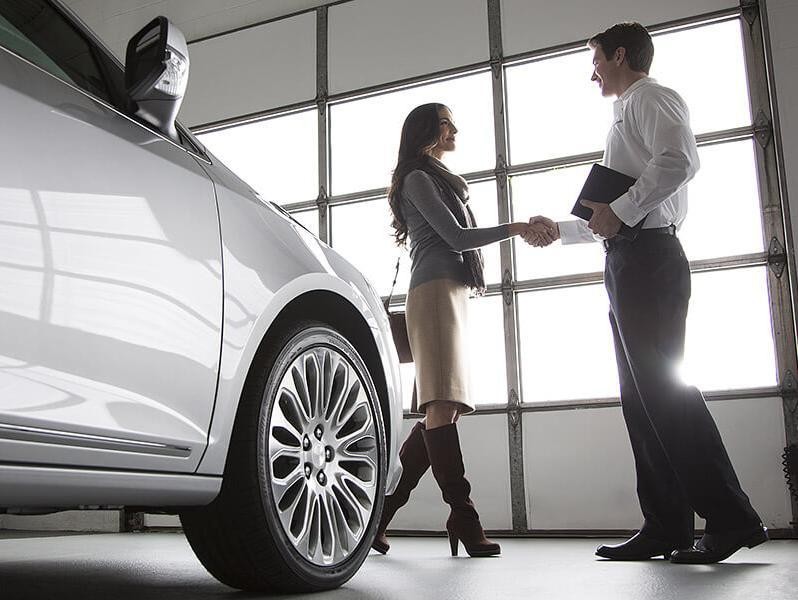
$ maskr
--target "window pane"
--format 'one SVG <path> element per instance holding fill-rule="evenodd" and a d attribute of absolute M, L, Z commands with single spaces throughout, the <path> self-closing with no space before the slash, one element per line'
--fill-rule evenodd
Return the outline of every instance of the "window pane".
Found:
<path fill-rule="evenodd" d="M 591 166 L 587 165 L 583 166 L 556 169 L 530 175 L 516 176 L 510 179 L 514 220 L 526 220 L 533 215 L 543 215 L 558 221 L 576 219 L 570 213 Z M 528 245 L 519 238 L 515 238 L 516 273 L 519 280 L 547 277 L 577 273 L 602 271 L 604 266 L 604 254 L 602 244 L 590 243 L 564 245 L 558 242 L 544 248 L 535 248 Z"/>
<path fill-rule="evenodd" d="M 601 97 L 596 83 L 590 81 L 592 51 L 586 49 L 568 55 L 550 58 L 508 68 L 506 72 L 511 164 L 518 164 L 602 150 L 612 115 L 612 100 Z M 661 83 L 676 90 L 685 100 L 690 110 L 693 130 L 696 134 L 748 125 L 751 120 L 739 20 L 654 36 L 655 57 L 650 74 Z M 701 55 L 701 62 L 694 59 L 695 55 Z"/>
<path fill-rule="evenodd" d="M 748 125 L 752 122 L 749 105 L 749 99 L 741 32 L 740 19 L 717 24 L 654 37 L 655 54 L 651 75 L 661 83 L 676 90 L 684 99 L 690 109 L 691 127 L 696 134 Z M 701 55 L 700 62 L 694 58 Z"/>
<path fill-rule="evenodd" d="M 608 321 L 609 302 L 602 284 L 572 288 L 527 292 L 518 295 L 520 361 L 523 401 L 532 402 L 600 397 L 614 397 L 618 395 L 618 382 L 611 331 Z"/>
<path fill-rule="evenodd" d="M 410 410 L 412 402 L 412 398 L 415 382 L 415 368 L 414 363 L 404 363 L 400 365 L 400 374 L 402 387 L 403 409 L 406 410 Z"/>
<path fill-rule="evenodd" d="M 618 384 L 612 337 L 607 315 L 609 306 L 605 291 L 600 284 L 582 287 L 519 293 L 521 364 L 524 402 L 529 402 L 618 396 Z M 705 390 L 737 389 L 776 385 L 776 376 L 765 267 L 693 274 L 693 291 L 688 318 L 685 364 L 683 370 L 685 379 Z"/>
<path fill-rule="evenodd" d="M 445 156 L 445 162 L 454 172 L 463 173 L 494 168 L 495 162 L 491 81 L 489 72 L 473 75 L 330 106 L 331 164 L 331 190 L 337 195 L 363 190 L 387 187 L 396 161 L 402 125 L 406 116 L 415 106 L 430 102 L 441 102 L 451 109 L 458 129 L 457 150 Z"/>
<path fill-rule="evenodd" d="M 584 153 L 603 149 L 612 114 L 611 103 L 602 98 L 595 83 L 589 81 L 592 71 L 591 54 L 587 49 L 575 53 L 506 68 L 506 87 L 509 130 L 509 156 L 513 165 Z"/>
<path fill-rule="evenodd" d="M 486 404 L 503 404 L 507 403 L 506 362 L 504 344 L 503 309 L 502 295 L 474 298 L 469 301 L 469 327 L 470 391 L 474 406 Z"/>
<path fill-rule="evenodd" d="M 764 251 L 762 216 L 758 191 L 753 139 L 702 147 L 699 151 L 701 166 L 694 180 L 688 184 L 689 196 L 689 211 L 679 234 L 689 260 L 712 258 Z"/>
<path fill-rule="evenodd" d="M 318 192 L 318 125 L 316 109 L 232 127 L 196 136 L 207 148 L 264 198 L 280 204 L 316 199 Z"/>
<path fill-rule="evenodd" d="M 764 266 L 699 274 L 693 275 L 693 291 L 687 325 L 687 339 L 684 374 L 686 380 L 704 390 L 718 390 L 776 385 L 776 368 L 767 284 L 767 270 Z"/>
<path fill-rule="evenodd" d="M 736 142 L 705 146 L 699 149 L 701 168 L 693 181 L 688 184 L 689 196 L 689 213 L 679 234 L 689 260 L 695 260 L 758 252 L 764 249 L 753 144 L 750 139 Z M 542 214 L 556 220 L 571 220 L 570 211 L 589 170 L 589 165 L 554 170 L 511 178 L 514 219 L 519 221 L 535 214 Z M 517 276 L 520 280 L 603 270 L 603 250 L 601 244 L 582 244 L 564 245 L 557 243 L 545 248 L 533 248 L 516 238 Z"/>
<path fill-rule="evenodd" d="M 498 224 L 498 206 L 495 181 L 487 181 L 469 185 L 470 198 L 469 203 L 474 214 L 477 225 L 481 227 L 493 226 Z M 488 284 L 501 282 L 500 251 L 500 246 L 498 242 L 482 248 L 485 264 L 485 280 Z"/>
<path fill-rule="evenodd" d="M 394 275 L 396 261 L 400 253 L 394 241 L 389 206 L 386 197 L 378 200 L 342 205 L 332 205 L 329 210 L 331 229 L 331 245 L 354 265 L 368 278 L 379 294 L 386 296 L 389 292 Z M 406 293 L 409 281 L 410 261 L 408 254 L 403 249 L 400 270 L 400 276 L 397 282 L 395 293 Z"/>
<path fill-rule="evenodd" d="M 319 214 L 317 209 L 310 210 L 299 212 L 292 212 L 291 216 L 300 223 L 307 229 L 319 238 Z"/>

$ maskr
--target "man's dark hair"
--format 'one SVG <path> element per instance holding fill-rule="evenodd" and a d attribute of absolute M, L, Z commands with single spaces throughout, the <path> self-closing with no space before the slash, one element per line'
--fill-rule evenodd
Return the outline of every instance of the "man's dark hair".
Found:
<path fill-rule="evenodd" d="M 591 37 L 587 45 L 592 48 L 600 47 L 607 60 L 611 60 L 618 48 L 623 47 L 625 51 L 625 56 L 630 68 L 634 71 L 648 73 L 654 56 L 654 46 L 650 35 L 643 25 L 636 22 L 622 22 L 614 25 L 606 30 Z"/>

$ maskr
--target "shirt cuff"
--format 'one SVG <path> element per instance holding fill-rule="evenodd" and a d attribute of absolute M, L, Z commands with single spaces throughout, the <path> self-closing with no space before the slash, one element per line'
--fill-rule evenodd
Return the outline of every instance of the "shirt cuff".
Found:
<path fill-rule="evenodd" d="M 584 227 L 580 227 L 580 221 L 575 220 L 557 222 L 561 243 L 565 245 L 570 244 L 588 241 L 593 241 L 592 237 L 586 239 Z"/>
<path fill-rule="evenodd" d="M 633 203 L 628 192 L 627 192 L 609 204 L 610 207 L 617 217 L 628 226 L 632 227 L 645 217 L 645 213 Z"/>

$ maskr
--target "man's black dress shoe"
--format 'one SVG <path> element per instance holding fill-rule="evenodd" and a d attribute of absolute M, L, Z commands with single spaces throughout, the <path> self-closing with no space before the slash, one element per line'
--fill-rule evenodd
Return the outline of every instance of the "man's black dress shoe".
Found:
<path fill-rule="evenodd" d="M 614 546 L 602 545 L 597 548 L 595 554 L 601 557 L 613 560 L 624 561 L 636 561 L 647 560 L 660 555 L 667 559 L 671 556 L 671 554 L 678 546 L 670 542 L 656 539 L 639 532 L 625 542 Z"/>
<path fill-rule="evenodd" d="M 706 534 L 696 543 L 694 547 L 686 550 L 675 550 L 670 557 L 671 562 L 682 564 L 707 564 L 714 563 L 724 560 L 743 547 L 752 548 L 768 540 L 767 529 L 759 523 L 756 527 L 724 533 Z"/>

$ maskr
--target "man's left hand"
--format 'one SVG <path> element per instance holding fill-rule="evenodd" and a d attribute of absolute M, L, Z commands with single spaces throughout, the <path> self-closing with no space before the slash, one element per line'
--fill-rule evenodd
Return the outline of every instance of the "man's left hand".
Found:
<path fill-rule="evenodd" d="M 608 239 L 614 237 L 618 232 L 621 226 L 622 222 L 613 211 L 608 204 L 603 204 L 584 199 L 580 199 L 580 203 L 593 211 L 592 216 L 588 224 L 588 228 L 594 233 Z"/>

